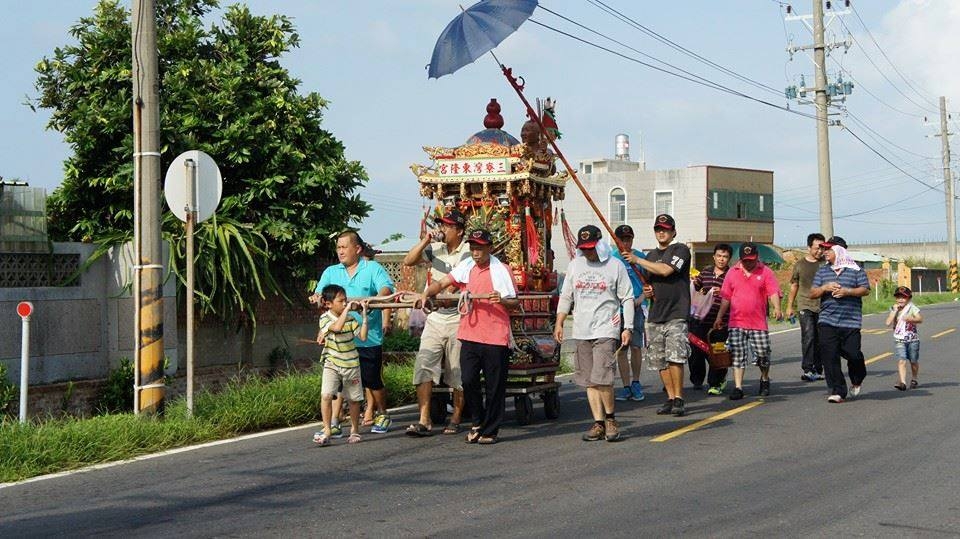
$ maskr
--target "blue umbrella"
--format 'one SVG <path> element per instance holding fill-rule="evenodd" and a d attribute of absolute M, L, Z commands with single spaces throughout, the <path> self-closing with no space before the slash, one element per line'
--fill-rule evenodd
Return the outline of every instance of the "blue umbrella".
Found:
<path fill-rule="evenodd" d="M 435 46 L 429 66 L 428 78 L 437 78 L 454 72 L 490 51 L 515 31 L 528 19 L 538 4 L 537 0 L 482 0 L 468 8 L 450 22 L 441 34 Z"/>

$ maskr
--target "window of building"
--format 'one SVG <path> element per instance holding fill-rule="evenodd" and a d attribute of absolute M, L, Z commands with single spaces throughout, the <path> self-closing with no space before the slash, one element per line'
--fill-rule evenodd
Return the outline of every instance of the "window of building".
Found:
<path fill-rule="evenodd" d="M 764 212 L 764 197 L 765 196 L 761 195 L 759 197 L 759 210 L 761 213 Z"/>
<path fill-rule="evenodd" d="M 624 191 L 622 188 L 616 187 L 610 191 L 609 212 L 611 224 L 617 225 L 626 223 L 626 196 Z"/>
<path fill-rule="evenodd" d="M 592 172 L 592 164 L 583 164 L 583 170 L 585 174 L 591 174 Z"/>
<path fill-rule="evenodd" d="M 655 198 L 654 203 L 655 214 L 658 215 L 666 213 L 667 214 L 673 215 L 674 212 L 673 207 L 673 191 L 655 191 L 654 194 Z"/>
<path fill-rule="evenodd" d="M 713 209 L 718 209 L 718 192 L 714 190 L 712 201 Z"/>

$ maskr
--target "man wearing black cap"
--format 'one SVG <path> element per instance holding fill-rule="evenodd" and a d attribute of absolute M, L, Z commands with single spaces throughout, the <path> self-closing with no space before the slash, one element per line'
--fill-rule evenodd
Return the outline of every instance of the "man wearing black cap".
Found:
<path fill-rule="evenodd" d="M 453 389 L 453 411 L 450 421 L 443 429 L 443 434 L 455 434 L 459 432 L 464 402 L 460 358 L 460 343 L 456 336 L 459 326 L 460 316 L 455 303 L 439 305 L 427 316 L 414 365 L 413 382 L 417 390 L 417 398 L 420 415 L 419 422 L 408 427 L 406 433 L 411 436 L 429 436 L 434 433 L 430 413 L 430 403 L 433 387 L 440 382 L 441 374 L 446 385 Z M 443 279 L 459 262 L 470 258 L 470 251 L 464 237 L 466 219 L 458 209 L 451 209 L 435 219 L 440 229 L 424 236 L 406 255 L 403 261 L 405 266 L 414 266 L 421 263 L 429 263 L 428 284 Z"/>
<path fill-rule="evenodd" d="M 870 288 L 866 274 L 847 253 L 845 240 L 837 235 L 821 243 L 827 264 L 820 268 L 814 277 L 810 294 L 811 299 L 820 299 L 819 330 L 820 348 L 826 382 L 830 392 L 828 403 L 843 403 L 848 395 L 846 380 L 843 374 L 840 361 L 841 357 L 847 360 L 850 383 L 849 396 L 859 396 L 866 373 L 865 361 L 861 349 L 862 297 L 869 294 Z"/>
<path fill-rule="evenodd" d="M 595 226 L 589 225 L 580 229 L 577 236 L 578 255 L 568 266 L 560 296 L 555 323 L 554 338 L 562 343 L 564 339 L 563 325 L 572 306 L 575 311 L 571 338 L 576 340 L 574 382 L 586 389 L 587 398 L 594 422 L 582 438 L 585 442 L 605 439 L 612 442 L 620 438 L 619 426 L 614 415 L 615 402 L 613 387 L 616 374 L 616 350 L 629 345 L 634 325 L 634 291 L 624 265 L 612 259 L 609 247 L 602 241 L 601 231 Z"/>
<path fill-rule="evenodd" d="M 640 381 L 642 357 L 642 348 L 644 344 L 644 323 L 645 317 L 643 306 L 645 300 L 642 295 L 642 281 L 632 266 L 624 260 L 618 249 L 612 255 L 622 262 L 629 276 L 634 292 L 634 321 L 629 350 L 629 361 L 627 356 L 628 352 L 625 348 L 617 353 L 618 368 L 624 387 L 616 392 L 616 400 L 623 401 L 641 401 L 645 398 Z M 633 249 L 634 231 L 630 225 L 623 224 L 617 227 L 614 232 L 623 250 L 631 252 L 635 256 L 644 257 L 643 252 Z"/>
<path fill-rule="evenodd" d="M 644 296 L 651 299 L 652 303 L 646 323 L 647 359 L 649 368 L 658 370 L 669 398 L 656 413 L 663 415 L 672 413 L 678 416 L 685 416 L 685 405 L 682 395 L 682 389 L 684 366 L 690 353 L 687 322 L 690 312 L 690 249 L 682 243 L 672 243 L 677 233 L 675 221 L 669 214 L 660 214 L 655 219 L 653 228 L 658 247 L 648 252 L 645 260 L 628 252 L 622 252 L 624 259 L 639 266 L 649 275 L 648 284 L 643 287 Z"/>
<path fill-rule="evenodd" d="M 731 352 L 735 386 L 730 396 L 731 400 L 743 399 L 743 379 L 747 359 L 752 356 L 760 371 L 758 396 L 768 396 L 770 391 L 769 373 L 771 350 L 767 319 L 767 307 L 768 301 L 776 319 L 782 320 L 779 283 L 772 270 L 759 261 L 759 251 L 757 245 L 751 242 L 743 242 L 739 250 L 739 262 L 730 270 L 721 287 L 721 304 L 713 329 L 723 329 L 725 313 L 730 310 L 727 345 Z"/>
<path fill-rule="evenodd" d="M 478 229 L 467 234 L 471 258 L 462 261 L 440 280 L 432 282 L 426 289 L 422 298 L 424 302 L 450 286 L 464 290 L 472 297 L 467 306 L 467 313 L 460 318 L 457 336 L 461 343 L 460 359 L 466 409 L 473 415 L 473 425 L 466 437 L 466 443 L 492 444 L 497 443 L 501 424 L 504 416 L 504 403 L 510 351 L 511 322 L 509 312 L 519 305 L 511 272 L 498 258 L 491 256 L 493 240 L 488 230 Z M 480 388 L 481 371 L 484 379 L 484 392 Z"/>

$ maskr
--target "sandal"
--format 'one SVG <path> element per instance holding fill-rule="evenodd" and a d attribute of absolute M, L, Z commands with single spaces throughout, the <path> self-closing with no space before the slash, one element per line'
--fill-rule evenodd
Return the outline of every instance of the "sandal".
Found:
<path fill-rule="evenodd" d="M 906 391 L 907 387 L 906 385 L 902 383 L 899 383 L 895 385 L 894 388 L 900 391 Z"/>
<path fill-rule="evenodd" d="M 330 443 L 330 439 L 327 435 L 322 432 L 316 432 L 313 437 L 313 441 L 316 445 L 321 446 L 328 446 Z"/>
<path fill-rule="evenodd" d="M 460 424 L 451 422 L 446 425 L 442 431 L 442 434 L 447 435 L 452 435 L 460 433 L 461 429 Z"/>
<path fill-rule="evenodd" d="M 910 388 L 912 389 L 916 389 L 918 386 L 919 385 L 917 380 L 913 379 L 915 380 L 911 380 L 910 384 Z"/>
<path fill-rule="evenodd" d="M 362 441 L 361 435 L 355 432 L 350 434 L 347 440 L 348 444 L 353 444 L 358 443 Z"/>
<path fill-rule="evenodd" d="M 492 435 L 490 436 L 482 436 L 478 439 L 478 443 L 482 445 L 490 445 L 498 443 L 498 435 Z"/>
<path fill-rule="evenodd" d="M 362 419 L 361 426 L 364 427 L 369 427 L 374 425 L 375 424 L 375 420 L 371 419 L 372 420 L 368 420 L 364 419 L 363 421 Z"/>
<path fill-rule="evenodd" d="M 478 443 L 481 437 L 480 429 L 479 427 L 471 428 L 470 432 L 466 435 L 465 442 L 469 444 Z"/>
<path fill-rule="evenodd" d="M 433 435 L 432 428 L 426 426 L 420 423 L 416 423 L 408 426 L 405 432 L 408 436 L 417 437 L 428 437 Z"/>

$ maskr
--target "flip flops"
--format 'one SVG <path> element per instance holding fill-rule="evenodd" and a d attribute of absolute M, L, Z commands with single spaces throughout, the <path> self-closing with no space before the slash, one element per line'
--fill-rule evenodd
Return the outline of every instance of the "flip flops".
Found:
<path fill-rule="evenodd" d="M 456 423 L 450 422 L 442 429 L 442 434 L 447 435 L 454 435 L 460 433 L 461 429 L 460 424 Z"/>
<path fill-rule="evenodd" d="M 498 438 L 495 434 L 491 436 L 482 436 L 479 438 L 477 443 L 481 445 L 490 445 L 498 443 Z"/>
<path fill-rule="evenodd" d="M 408 426 L 405 432 L 408 436 L 415 437 L 428 437 L 433 435 L 432 429 L 420 423 L 416 423 Z"/>
<path fill-rule="evenodd" d="M 478 443 L 481 438 L 480 427 L 471 428 L 471 429 L 468 433 L 465 438 L 465 443 L 471 444 Z"/>
<path fill-rule="evenodd" d="M 916 389 L 918 386 L 919 385 L 917 380 L 913 379 L 915 380 L 911 380 L 910 384 L 910 388 L 912 389 Z"/>
<path fill-rule="evenodd" d="M 358 443 L 362 441 L 361 435 L 358 433 L 351 433 L 348 438 L 347 442 L 349 443 L 347 444 L 353 444 Z"/>
<path fill-rule="evenodd" d="M 899 383 L 895 385 L 894 388 L 900 391 L 906 391 L 907 387 L 906 385 L 902 383 Z"/>

